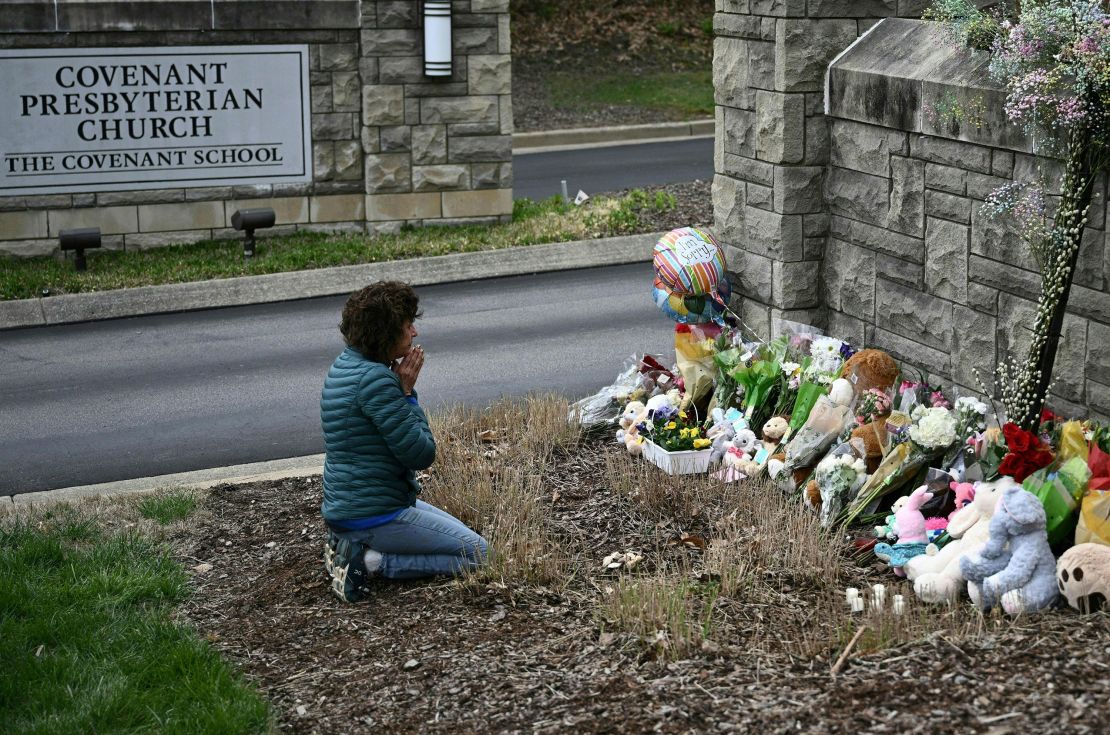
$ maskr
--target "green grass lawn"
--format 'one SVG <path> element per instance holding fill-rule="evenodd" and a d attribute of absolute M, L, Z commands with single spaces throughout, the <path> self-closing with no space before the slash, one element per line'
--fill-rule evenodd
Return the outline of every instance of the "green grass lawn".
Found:
<path fill-rule="evenodd" d="M 554 74 L 549 81 L 553 104 L 558 107 L 572 108 L 607 105 L 628 105 L 654 109 L 676 110 L 690 116 L 712 116 L 714 112 L 714 92 L 711 68 L 685 71 L 652 73 L 639 75 L 619 74 L 605 76 L 587 77 L 572 73 Z"/>
<path fill-rule="evenodd" d="M 0 300 L 21 299 L 53 295 L 311 269 L 610 236 L 637 232 L 639 212 L 646 210 L 660 211 L 674 207 L 673 197 L 651 197 L 637 189 L 621 199 L 595 198 L 578 208 L 555 197 L 538 203 L 524 198 L 515 202 L 512 223 L 490 226 L 432 227 L 403 229 L 400 233 L 375 236 L 348 234 L 301 233 L 280 237 L 260 237 L 254 258 L 244 260 L 239 240 L 208 241 L 195 244 L 131 251 L 93 251 L 88 254 L 88 271 L 77 272 L 71 262 L 56 256 L 24 259 L 0 258 Z"/>
<path fill-rule="evenodd" d="M 188 593 L 187 575 L 162 544 L 135 530 L 110 531 L 65 505 L 20 519 L 6 519 L 0 527 L 0 713 L 0 731 L 7 733 L 248 733 L 269 731 L 271 719 L 267 701 L 243 681 L 210 646 L 193 632 L 172 622 L 170 612 Z M 170 497 L 146 501 L 139 513 L 169 519 L 181 517 L 196 501 Z"/>

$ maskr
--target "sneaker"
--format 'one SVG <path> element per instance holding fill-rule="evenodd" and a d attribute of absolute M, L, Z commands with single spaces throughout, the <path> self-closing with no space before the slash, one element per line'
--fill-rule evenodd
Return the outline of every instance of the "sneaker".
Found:
<path fill-rule="evenodd" d="M 328 537 L 324 552 L 325 567 L 331 580 L 331 589 L 341 599 L 347 602 L 355 602 L 363 598 L 365 592 L 364 585 L 368 576 L 365 568 L 364 559 L 365 548 L 361 543 L 341 538 L 329 530 Z"/>

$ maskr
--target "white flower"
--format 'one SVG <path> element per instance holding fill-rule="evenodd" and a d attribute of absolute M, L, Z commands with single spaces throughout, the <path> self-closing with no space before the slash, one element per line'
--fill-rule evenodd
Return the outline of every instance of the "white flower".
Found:
<path fill-rule="evenodd" d="M 839 356 L 843 342 L 835 338 L 829 337 L 818 337 L 812 343 L 810 349 L 811 355 L 815 357 L 823 353 L 831 353 Z"/>
<path fill-rule="evenodd" d="M 989 409 L 987 405 L 977 399 L 973 396 L 962 396 L 956 400 L 955 407 L 958 411 L 969 413 L 973 413 L 985 416 Z"/>
<path fill-rule="evenodd" d="M 798 363 L 790 362 L 784 362 L 780 364 L 783 373 L 788 376 L 792 376 L 796 370 L 798 370 L 800 366 Z"/>
<path fill-rule="evenodd" d="M 834 373 L 838 371 L 841 363 L 841 357 L 839 353 L 833 353 L 823 352 L 814 356 L 814 366 L 823 373 Z"/>
<path fill-rule="evenodd" d="M 921 416 L 909 431 L 909 437 L 917 444 L 928 449 L 938 449 L 950 446 L 957 440 L 956 427 L 956 419 L 946 408 L 927 408 L 919 412 L 915 410 L 915 415 Z"/>

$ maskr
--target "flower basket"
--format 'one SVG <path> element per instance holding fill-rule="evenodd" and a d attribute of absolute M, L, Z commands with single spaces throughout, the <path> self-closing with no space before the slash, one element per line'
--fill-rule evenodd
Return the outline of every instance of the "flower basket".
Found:
<path fill-rule="evenodd" d="M 700 450 L 678 451 L 673 452 L 665 450 L 649 439 L 645 439 L 643 456 L 669 475 L 677 475 L 703 473 L 708 471 L 712 449 L 708 448 Z"/>

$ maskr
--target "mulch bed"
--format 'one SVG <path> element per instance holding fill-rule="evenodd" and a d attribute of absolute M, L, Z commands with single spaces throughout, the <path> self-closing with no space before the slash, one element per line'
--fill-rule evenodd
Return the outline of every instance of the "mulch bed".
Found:
<path fill-rule="evenodd" d="M 785 613 L 809 591 L 786 586 L 777 599 L 737 603 L 709 646 L 673 661 L 634 636 L 603 632 L 596 601 L 617 574 L 601 568 L 600 560 L 613 550 L 643 549 L 645 572 L 685 565 L 701 551 L 669 543 L 680 532 L 713 534 L 713 523 L 694 509 L 679 522 L 605 486 L 606 464 L 617 450 L 599 442 L 579 454 L 560 458 L 544 479 L 556 534 L 574 561 L 575 574 L 559 589 L 494 580 L 480 585 L 443 581 L 404 583 L 375 581 L 368 601 L 351 606 L 338 601 L 328 591 L 322 563 L 321 483 L 315 478 L 215 488 L 194 520 L 177 531 L 173 546 L 187 566 L 213 565 L 193 575 L 197 590 L 181 613 L 270 697 L 282 731 L 302 733 L 407 732 L 594 732 L 605 733 L 746 731 L 777 732 L 1103 732 L 1110 718 L 1110 615 L 1081 616 L 1067 608 L 1010 623 L 989 617 L 985 632 L 962 638 L 937 634 L 878 653 L 851 656 L 837 678 L 830 675 L 831 660 L 839 651 L 805 657 L 777 644 L 770 632 L 799 618 Z M 859 575 L 877 581 L 876 572 L 860 568 Z"/>

